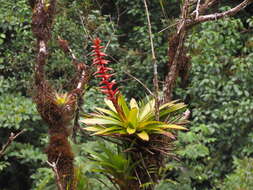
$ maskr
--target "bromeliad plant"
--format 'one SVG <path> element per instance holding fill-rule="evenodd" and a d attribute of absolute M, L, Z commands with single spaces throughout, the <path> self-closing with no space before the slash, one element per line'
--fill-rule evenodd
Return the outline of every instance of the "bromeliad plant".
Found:
<path fill-rule="evenodd" d="M 155 98 L 151 98 L 138 103 L 133 97 L 128 104 L 117 87 L 115 88 L 116 82 L 110 78 L 114 75 L 110 73 L 113 69 L 107 66 L 109 61 L 105 59 L 106 54 L 101 51 L 104 47 L 100 45 L 102 41 L 98 38 L 93 41 L 93 49 L 92 53 L 93 59 L 93 65 L 95 65 L 97 69 L 95 73 L 96 77 L 101 78 L 101 82 L 99 83 L 101 90 L 107 97 L 104 101 L 108 108 L 96 108 L 95 112 L 90 114 L 85 118 L 80 121 L 86 125 L 84 129 L 91 132 L 95 135 L 112 137 L 121 140 L 119 144 L 122 151 L 131 160 L 132 164 L 128 163 L 129 167 L 126 171 L 131 171 L 128 176 L 133 176 L 133 178 L 121 180 L 116 180 L 119 178 L 115 178 L 115 174 L 119 176 L 118 171 L 122 171 L 113 162 L 113 158 L 118 158 L 117 155 L 111 157 L 100 155 L 103 159 L 95 155 L 97 164 L 102 170 L 99 172 L 105 172 L 105 168 L 110 171 L 107 172 L 115 181 L 121 190 L 131 189 L 135 190 L 139 190 L 143 184 L 151 184 L 148 190 L 153 190 L 153 185 L 159 181 L 159 168 L 163 166 L 165 156 L 170 154 L 171 146 L 171 141 L 175 138 L 174 131 L 179 130 L 187 130 L 184 126 L 187 122 L 184 118 L 182 111 L 187 106 L 183 103 L 179 103 L 178 101 L 173 101 L 159 106 L 159 121 L 156 120 Z M 137 162 L 139 163 L 132 168 L 130 166 Z M 129 184 L 131 184 L 131 188 L 129 188 Z M 112 159 L 111 164 L 109 159 Z"/>
<path fill-rule="evenodd" d="M 150 138 L 150 135 L 155 134 L 159 134 L 167 136 L 171 138 L 175 138 L 171 131 L 176 130 L 187 130 L 182 125 L 186 123 L 179 115 L 174 114 L 186 107 L 186 105 L 182 103 L 177 103 L 177 101 L 173 101 L 163 105 L 161 105 L 159 109 L 160 113 L 160 118 L 162 121 L 156 121 L 155 118 L 155 100 L 153 99 L 149 100 L 145 103 L 138 104 L 135 99 L 131 99 L 129 106 L 121 94 L 117 97 L 118 104 L 122 111 L 123 112 L 119 113 L 111 101 L 105 98 L 105 102 L 109 109 L 96 108 L 97 112 L 90 114 L 90 118 L 83 119 L 82 122 L 89 126 L 84 129 L 94 132 L 93 135 L 118 136 L 135 136 L 147 142 Z M 121 114 L 125 116 L 123 118 Z M 164 120 L 169 120 L 167 121 L 163 121 Z"/>
<path fill-rule="evenodd" d="M 103 152 L 98 153 L 94 151 L 89 151 L 89 154 L 91 162 L 94 166 L 92 170 L 93 172 L 97 172 L 102 173 L 115 185 L 119 185 L 120 189 L 123 190 L 127 190 L 132 189 L 131 185 L 131 181 L 134 177 L 132 176 L 133 170 L 135 166 L 138 163 L 133 163 L 131 160 L 130 156 L 127 157 L 124 153 L 112 150 L 112 146 L 110 148 L 103 144 L 99 144 L 98 149 Z"/>
<path fill-rule="evenodd" d="M 187 106 L 183 103 L 178 103 L 178 101 L 173 101 L 159 106 L 160 121 L 155 121 L 155 100 L 151 99 L 144 103 L 137 103 L 136 99 L 131 99 L 129 106 L 119 91 L 118 88 L 114 89 L 116 82 L 109 79 L 114 75 L 107 72 L 113 69 L 107 66 L 109 61 L 104 58 L 107 55 L 100 50 L 105 47 L 100 46 L 101 40 L 96 38 L 93 42 L 93 63 L 97 68 L 96 76 L 103 80 L 99 83 L 102 92 L 107 96 L 105 102 L 109 109 L 96 108 L 97 112 L 90 114 L 90 118 L 83 119 L 80 121 L 89 126 L 84 129 L 94 132 L 93 135 L 101 135 L 117 137 L 118 136 L 135 136 L 145 141 L 149 141 L 150 135 L 155 134 L 165 135 L 171 138 L 175 138 L 171 131 L 176 130 L 187 130 L 182 125 L 186 123 L 177 113 Z"/>

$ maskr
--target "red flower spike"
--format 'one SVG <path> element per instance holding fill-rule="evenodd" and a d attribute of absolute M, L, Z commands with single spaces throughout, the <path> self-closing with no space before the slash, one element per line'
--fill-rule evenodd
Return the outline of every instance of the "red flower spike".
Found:
<path fill-rule="evenodd" d="M 115 81 L 111 81 L 110 83 L 110 79 L 113 75 L 114 74 L 109 74 L 108 71 L 112 71 L 113 69 L 109 67 L 105 66 L 107 65 L 109 61 L 104 58 L 104 57 L 108 55 L 101 51 L 104 47 L 99 44 L 102 42 L 99 38 L 97 38 L 93 40 L 93 46 L 90 46 L 93 48 L 92 52 L 93 60 L 93 64 L 91 65 L 95 65 L 97 67 L 97 71 L 95 73 L 96 77 L 100 78 L 103 80 L 99 83 L 101 91 L 101 92 L 108 96 L 107 97 L 107 98 L 112 101 L 115 107 L 120 114 L 121 112 L 120 108 L 118 104 L 116 95 L 119 91 L 118 88 L 114 89 L 113 88 L 116 83 Z"/>

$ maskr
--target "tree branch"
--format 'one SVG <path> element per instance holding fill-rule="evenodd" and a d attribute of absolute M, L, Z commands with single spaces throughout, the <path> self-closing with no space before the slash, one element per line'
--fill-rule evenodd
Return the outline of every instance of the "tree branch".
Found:
<path fill-rule="evenodd" d="M 178 75 L 178 73 L 183 80 L 187 79 L 189 67 L 189 59 L 186 55 L 186 51 L 184 47 L 184 41 L 190 28 L 197 24 L 208 21 L 215 20 L 223 18 L 227 16 L 232 16 L 240 11 L 253 2 L 253 0 L 245 0 L 230 10 L 219 13 L 215 13 L 204 15 L 203 14 L 209 9 L 219 2 L 219 0 L 207 0 L 202 3 L 201 4 L 201 0 L 195 0 L 196 5 L 196 9 L 192 12 L 188 14 L 189 6 L 189 0 L 185 0 L 183 6 L 181 15 L 181 20 L 177 24 L 177 31 L 171 38 L 169 46 L 169 60 L 168 64 L 169 70 L 167 74 L 165 79 L 165 83 L 163 91 L 164 97 L 164 102 L 169 102 L 172 98 L 172 92 L 174 84 Z"/>
<path fill-rule="evenodd" d="M 200 4 L 199 9 L 199 15 L 204 13 L 210 8 L 219 2 L 219 0 L 207 0 L 202 4 Z M 194 15 L 196 13 L 194 12 L 190 15 Z"/>
<path fill-rule="evenodd" d="M 49 52 L 48 47 L 48 43 L 51 39 L 54 17 L 56 13 L 56 6 L 57 0 L 36 0 L 35 3 L 32 14 L 32 31 L 37 41 L 37 53 L 35 69 L 35 77 L 34 100 L 37 106 L 37 109 L 43 119 L 49 125 L 49 145 L 46 150 L 48 158 L 48 163 L 52 168 L 56 175 L 56 180 L 59 190 L 64 190 L 67 188 L 70 190 L 76 189 L 74 181 L 74 156 L 68 138 L 72 132 L 69 127 L 75 116 L 75 125 L 73 131 L 74 134 L 78 125 L 79 110 L 83 101 L 81 99 L 84 92 L 84 86 L 87 82 L 89 78 L 88 66 L 86 66 L 84 62 L 78 60 L 68 45 L 68 41 L 58 38 L 58 42 L 61 49 L 72 58 L 72 63 L 75 67 L 76 75 L 70 86 L 71 90 L 68 90 L 66 100 L 62 106 L 56 102 L 57 96 L 66 96 L 61 93 L 58 94 L 46 79 L 46 75 L 44 69 L 44 67 L 48 60 L 48 56 Z M 62 155 L 59 157 L 56 155 Z M 61 186 L 59 183 L 60 179 Z M 58 161 L 54 163 L 57 159 Z"/>
<path fill-rule="evenodd" d="M 196 23 L 199 23 L 208 21 L 220 19 L 226 16 L 232 16 L 234 15 L 243 9 L 248 5 L 252 3 L 253 1 L 253 0 L 244 0 L 244 1 L 235 7 L 227 11 L 225 11 L 221 13 L 215 13 L 207 15 L 200 16 L 193 20 L 195 21 L 192 22 Z"/>
<path fill-rule="evenodd" d="M 8 140 L 5 145 L 4 144 L 0 152 L 0 157 L 2 157 L 7 149 L 18 136 L 25 132 L 25 129 L 23 129 L 23 130 L 16 134 L 16 135 L 13 133 L 11 133 L 8 139 Z"/>
<path fill-rule="evenodd" d="M 154 47 L 152 35 L 152 31 L 150 19 L 149 12 L 146 0 L 143 0 L 145 8 L 146 14 L 148 25 L 148 29 L 150 40 L 151 49 L 152 53 L 152 59 L 154 71 L 154 75 L 153 82 L 155 89 L 155 94 L 154 92 L 155 98 L 155 115 L 157 122 L 159 119 L 159 99 L 158 95 L 159 91 L 158 76 L 157 65 L 157 61 L 156 59 Z"/>
<path fill-rule="evenodd" d="M 59 173 L 57 169 L 57 162 L 52 162 L 51 164 L 48 160 L 47 163 L 52 169 L 55 174 L 56 178 L 56 179 L 58 190 L 64 190 L 63 185 L 62 185 Z"/>
<path fill-rule="evenodd" d="M 170 62 L 169 60 L 170 69 L 165 79 L 165 82 L 163 90 L 164 97 L 163 102 L 167 102 L 171 101 L 172 97 L 172 91 L 179 71 L 180 65 L 185 64 L 182 62 L 186 62 L 182 59 L 184 56 L 184 43 L 186 36 L 187 29 L 186 26 L 186 18 L 188 17 L 189 5 L 189 0 L 185 0 L 184 4 L 182 8 L 181 18 L 181 22 L 178 25 L 176 34 L 172 37 L 170 45 L 169 56 Z"/>
<path fill-rule="evenodd" d="M 198 0 L 195 12 L 196 12 L 196 20 L 199 16 L 200 2 L 202 0 Z"/>
<path fill-rule="evenodd" d="M 151 96 L 155 97 L 155 96 L 151 90 L 140 80 L 128 72 L 127 71 L 123 71 L 123 72 L 138 82 L 144 87 Z"/>

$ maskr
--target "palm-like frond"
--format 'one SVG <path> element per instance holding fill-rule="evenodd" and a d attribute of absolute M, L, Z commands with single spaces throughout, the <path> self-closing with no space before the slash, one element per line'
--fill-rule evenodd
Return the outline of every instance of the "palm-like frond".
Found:
<path fill-rule="evenodd" d="M 131 175 L 134 167 L 137 164 L 133 164 L 129 157 L 127 159 L 123 153 L 116 153 L 109 148 L 104 145 L 100 144 L 99 147 L 103 152 L 99 153 L 94 151 L 89 151 L 90 159 L 91 159 L 93 164 L 94 164 L 93 171 L 103 173 L 107 175 L 109 175 L 113 177 L 115 181 L 125 181 L 129 180 L 133 178 Z"/>

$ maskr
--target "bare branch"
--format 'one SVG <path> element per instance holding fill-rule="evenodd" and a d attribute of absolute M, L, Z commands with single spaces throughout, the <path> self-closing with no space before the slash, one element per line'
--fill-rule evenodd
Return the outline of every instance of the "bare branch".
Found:
<path fill-rule="evenodd" d="M 200 4 L 199 9 L 199 15 L 204 14 L 208 9 L 212 7 L 220 1 L 218 0 L 207 0 L 202 4 Z M 191 15 L 192 15 L 196 14 L 195 10 Z"/>
<path fill-rule="evenodd" d="M 173 55 L 171 55 L 172 57 L 169 56 L 170 61 L 170 69 L 165 79 L 165 84 L 163 90 L 164 96 L 164 100 L 162 101 L 166 102 L 171 101 L 172 97 L 172 92 L 178 73 L 180 66 L 183 62 L 181 59 L 183 56 L 184 47 L 184 43 L 186 36 L 187 31 L 186 24 L 186 20 L 188 16 L 189 4 L 189 0 L 185 0 L 184 4 L 182 8 L 181 18 L 181 22 L 179 24 L 178 22 L 177 33 L 172 37 L 172 41 L 170 45 L 171 51 Z"/>
<path fill-rule="evenodd" d="M 199 16 L 199 12 L 200 2 L 202 0 L 198 0 L 195 12 L 196 12 L 196 20 Z"/>
<path fill-rule="evenodd" d="M 148 28 L 150 40 L 151 49 L 152 53 L 152 60 L 154 68 L 154 75 L 153 82 L 155 89 L 155 94 L 154 92 L 155 98 L 155 113 L 156 119 L 158 122 L 159 118 L 159 96 L 158 98 L 159 88 L 158 79 L 157 62 L 155 54 L 154 46 L 153 41 L 152 35 L 152 31 L 150 19 L 149 12 L 146 0 L 143 0 L 145 8 L 147 20 L 148 22 Z"/>
<path fill-rule="evenodd" d="M 56 178 L 56 179 L 58 190 L 64 190 L 63 185 L 62 185 L 59 173 L 57 169 L 57 165 L 56 162 L 49 163 L 51 162 L 47 161 L 47 163 L 52 169 L 55 174 Z"/>
<path fill-rule="evenodd" d="M 22 130 L 18 133 L 16 135 L 13 133 L 11 133 L 8 139 L 8 140 L 5 145 L 2 146 L 2 148 L 0 152 L 0 157 L 2 157 L 7 149 L 16 138 L 27 130 L 24 129 Z"/>
<path fill-rule="evenodd" d="M 184 46 L 184 42 L 188 32 L 190 28 L 197 24 L 204 22 L 223 18 L 227 16 L 232 16 L 240 11 L 253 2 L 253 0 L 245 0 L 233 8 L 227 11 L 220 13 L 216 13 L 205 15 L 203 15 L 205 12 L 219 2 L 219 0 L 197 0 L 193 3 L 196 3 L 196 9 L 191 13 L 189 13 L 189 0 L 185 0 L 183 6 L 182 10 L 181 19 L 177 24 L 177 32 L 171 38 L 169 46 L 169 60 L 168 64 L 169 70 L 165 79 L 165 83 L 163 91 L 164 95 L 164 101 L 166 102 L 172 100 L 172 90 L 178 74 L 180 74 L 180 76 L 183 80 L 187 79 L 189 67 L 189 59 L 186 54 L 186 51 Z"/>
<path fill-rule="evenodd" d="M 200 16 L 193 21 L 193 22 L 198 23 L 199 23 L 212 20 L 220 19 L 225 17 L 226 16 L 232 16 L 234 15 L 243 9 L 248 5 L 252 3 L 253 1 L 253 0 L 244 0 L 244 1 L 235 7 L 227 11 L 225 11 L 221 13 L 217 13 L 206 15 Z"/>
<path fill-rule="evenodd" d="M 168 29 L 177 25 L 179 23 L 177 22 L 175 23 L 170 25 L 166 27 L 158 32 L 157 31 L 158 34 Z"/>

